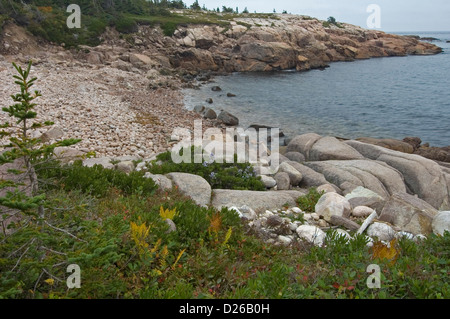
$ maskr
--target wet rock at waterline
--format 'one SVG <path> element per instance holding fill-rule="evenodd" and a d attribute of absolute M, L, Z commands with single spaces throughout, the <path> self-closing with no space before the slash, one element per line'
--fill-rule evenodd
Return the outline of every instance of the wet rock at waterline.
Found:
<path fill-rule="evenodd" d="M 239 125 L 239 120 L 237 117 L 226 111 L 221 111 L 218 116 L 217 118 L 220 120 L 225 124 L 231 126 L 235 126 Z"/>

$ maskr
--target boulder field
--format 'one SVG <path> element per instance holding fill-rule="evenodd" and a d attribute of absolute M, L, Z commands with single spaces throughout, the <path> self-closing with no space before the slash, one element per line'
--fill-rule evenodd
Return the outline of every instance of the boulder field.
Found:
<path fill-rule="evenodd" d="M 350 231 L 365 232 L 371 238 L 387 242 L 395 238 L 404 237 L 419 239 L 432 233 L 442 235 L 446 230 L 450 231 L 449 205 L 450 193 L 450 174 L 446 167 L 432 160 L 413 154 L 404 153 L 379 146 L 354 140 L 342 141 L 335 138 L 310 133 L 297 136 L 291 140 L 287 148 L 290 152 L 298 152 L 303 155 L 304 161 L 280 160 L 280 164 L 273 174 L 261 176 L 267 191 L 257 191 L 214 189 L 200 176 L 182 173 L 171 173 L 164 175 L 153 175 L 148 173 L 144 176 L 152 179 L 164 190 L 175 186 L 183 193 L 194 200 L 198 205 L 214 207 L 219 210 L 225 207 L 236 210 L 256 232 L 268 241 L 280 244 L 288 244 L 300 238 L 306 239 L 317 245 L 324 244 L 326 229 L 336 229 L 342 235 L 348 237 Z M 99 164 L 109 168 L 122 170 L 126 172 L 145 169 L 146 163 L 152 161 L 155 157 L 150 158 L 133 167 L 131 157 L 121 158 L 101 158 L 84 160 L 84 165 Z M 302 211 L 297 205 L 297 199 L 306 194 L 312 186 L 322 193 L 313 212 Z"/>

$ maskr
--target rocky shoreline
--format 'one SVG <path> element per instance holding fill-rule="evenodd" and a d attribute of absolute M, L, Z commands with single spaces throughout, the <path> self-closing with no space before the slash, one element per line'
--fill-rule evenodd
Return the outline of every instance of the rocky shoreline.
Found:
<path fill-rule="evenodd" d="M 236 71 L 264 71 L 290 69 L 305 70 L 324 67 L 331 62 L 386 56 L 400 56 L 410 54 L 435 54 L 442 51 L 438 46 L 412 38 L 387 34 L 379 31 L 367 30 L 348 24 L 325 26 L 319 20 L 304 16 L 278 15 L 263 17 L 237 16 L 221 23 L 229 23 L 227 28 L 215 24 L 179 26 L 172 37 L 165 36 L 159 27 L 140 26 L 138 32 L 124 37 L 111 28 L 102 35 L 103 41 L 99 46 L 68 50 L 42 41 L 31 35 L 22 28 L 9 22 L 3 26 L 0 38 L 0 64 L 2 95 L 0 102 L 8 106 L 10 95 L 13 91 L 11 62 L 27 63 L 31 59 L 34 63 L 33 71 L 39 79 L 37 84 L 43 95 L 40 101 L 44 120 L 53 120 L 66 136 L 84 139 L 77 147 L 82 151 L 95 151 L 101 156 L 137 155 L 144 159 L 169 148 L 176 142 L 171 139 L 173 130 L 177 127 L 192 129 L 194 120 L 204 118 L 204 130 L 210 127 L 224 128 L 228 125 L 237 125 L 239 121 L 230 114 L 218 114 L 207 108 L 198 114 L 184 110 L 179 88 L 195 87 L 211 80 L 211 75 Z M 431 150 L 437 160 L 441 160 L 447 156 L 437 150 Z"/>
<path fill-rule="evenodd" d="M 433 161 L 414 154 L 409 154 L 354 140 L 342 142 L 333 137 L 311 133 L 294 137 L 287 147 L 287 155 L 297 160 L 291 160 L 280 153 L 271 153 L 270 159 L 279 161 L 280 165 L 269 175 L 260 175 L 267 191 L 254 191 L 213 189 L 205 179 L 197 175 L 175 172 L 163 175 L 145 174 L 145 178 L 152 178 L 163 192 L 174 187 L 201 206 L 211 206 L 219 210 L 225 207 L 235 210 L 239 214 L 251 231 L 268 243 L 287 245 L 303 239 L 321 247 L 326 240 L 326 232 L 332 229 L 349 240 L 360 234 L 366 235 L 370 246 L 377 238 L 387 244 L 392 240 L 405 237 L 412 240 L 420 240 L 433 233 L 439 235 L 450 229 L 450 169 Z M 137 157 L 118 157 L 114 158 L 95 158 L 83 160 L 84 165 L 91 166 L 98 164 L 110 169 L 117 169 L 126 172 L 146 170 L 147 165 L 159 165 L 151 161 L 157 157 L 151 158 L 136 165 Z M 298 198 L 306 195 L 312 187 L 323 193 L 312 211 L 302 211 L 297 204 Z M 269 163 L 258 162 L 255 166 L 255 171 Z M 70 152 L 60 152 L 64 160 Z"/>
<path fill-rule="evenodd" d="M 203 129 L 239 124 L 231 114 L 212 115 L 203 109 L 196 113 L 184 109 L 179 88 L 193 86 L 209 80 L 211 72 L 262 71 L 289 69 L 305 70 L 327 66 L 331 62 L 383 56 L 439 53 L 440 48 L 409 37 L 400 37 L 347 25 L 343 28 L 324 27 L 319 20 L 288 16 L 278 19 L 256 19 L 232 22 L 228 30 L 215 26 L 180 27 L 172 37 L 164 37 L 159 29 L 142 26 L 138 32 L 125 41 L 113 29 L 104 34 L 104 44 L 93 48 L 86 47 L 72 51 L 40 42 L 16 25 L 4 25 L 0 43 L 0 63 L 1 105 L 11 105 L 10 95 L 16 92 L 12 78 L 13 70 L 10 62 L 26 63 L 30 58 L 35 62 L 31 73 L 38 78 L 36 88 L 44 95 L 38 100 L 40 120 L 53 120 L 56 125 L 52 130 L 35 132 L 49 140 L 64 138 L 81 138 L 82 142 L 73 148 L 59 148 L 54 152 L 67 162 L 95 150 L 97 158 L 84 160 L 84 164 L 90 166 L 97 164 L 128 172 L 141 169 L 158 154 L 171 148 L 180 139 L 173 135 L 175 128 L 186 128 L 193 132 L 194 120 L 203 119 Z M 401 144 L 390 141 L 354 140 L 343 141 L 336 138 L 311 133 L 293 137 L 281 153 L 271 153 L 272 159 L 276 156 L 281 164 L 273 174 L 262 177 L 267 188 L 266 192 L 214 190 L 199 176 L 172 172 L 166 176 L 148 176 L 163 188 L 176 186 L 200 205 L 210 205 L 217 208 L 228 207 L 235 209 L 259 235 L 270 242 L 288 244 L 300 237 L 319 245 L 323 242 L 323 230 L 337 227 L 342 231 L 356 231 L 355 220 L 372 216 L 376 210 L 376 221 L 369 227 L 368 234 L 387 240 L 401 235 L 417 238 L 449 228 L 450 188 L 450 167 L 441 162 L 448 162 L 448 153 L 432 149 L 436 161 L 425 158 L 427 147 L 416 139 L 405 140 Z M 325 192 L 313 213 L 297 211 L 295 201 L 312 187 L 317 187 Z M 304 218 L 302 225 L 294 222 L 296 218 Z M 136 166 L 133 161 L 144 161 Z M 384 229 L 381 235 L 375 229 Z"/>

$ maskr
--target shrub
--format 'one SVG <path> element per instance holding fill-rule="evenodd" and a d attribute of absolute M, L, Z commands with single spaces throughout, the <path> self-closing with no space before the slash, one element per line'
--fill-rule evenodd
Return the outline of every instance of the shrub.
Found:
<path fill-rule="evenodd" d="M 173 36 L 173 35 L 177 28 L 177 23 L 168 21 L 170 22 L 161 23 L 161 27 L 165 36 Z"/>
<path fill-rule="evenodd" d="M 320 198 L 324 193 L 323 191 L 318 193 L 317 188 L 310 188 L 307 194 L 298 198 L 297 201 L 299 208 L 306 212 L 314 212 L 315 210 L 315 206 Z"/>
<path fill-rule="evenodd" d="M 144 173 L 135 171 L 128 174 L 120 171 L 103 168 L 101 165 L 95 165 L 92 167 L 87 167 L 83 166 L 80 160 L 71 165 L 62 166 L 56 165 L 52 167 L 40 167 L 41 176 L 47 178 L 57 178 L 59 186 L 63 187 L 67 191 L 80 190 L 83 192 L 99 197 L 104 197 L 107 193 L 111 191 L 111 188 L 115 188 L 128 195 L 136 194 L 143 195 L 150 195 L 154 193 L 157 188 L 153 180 L 149 179 L 143 177 Z"/>
<path fill-rule="evenodd" d="M 122 16 L 120 16 L 115 19 L 113 23 L 114 23 L 116 30 L 122 33 L 128 34 L 130 33 L 134 33 L 138 31 L 138 27 L 136 21 L 133 19 L 128 17 Z"/>
<path fill-rule="evenodd" d="M 243 190 L 251 190 L 262 191 L 266 189 L 260 178 L 256 176 L 256 174 L 251 164 L 247 163 L 215 163 L 212 157 L 210 161 L 204 161 L 201 163 L 194 163 L 194 147 L 191 148 L 192 159 L 191 163 L 183 163 L 177 164 L 172 161 L 171 154 L 170 152 L 166 152 L 159 155 L 155 161 L 147 165 L 150 173 L 157 174 L 166 174 L 172 172 L 181 172 L 199 175 L 209 182 L 212 188 Z M 160 164 L 156 163 L 161 160 Z"/>
<path fill-rule="evenodd" d="M 337 22 L 335 18 L 331 16 L 327 19 L 327 22 L 330 24 L 336 24 Z"/>
<path fill-rule="evenodd" d="M 234 12 L 233 8 L 224 6 L 222 6 L 222 12 L 225 13 L 234 13 Z"/>
<path fill-rule="evenodd" d="M 323 26 L 326 28 L 328 28 L 332 25 L 334 25 L 338 27 L 339 28 L 345 28 L 339 23 L 338 23 L 334 17 L 331 16 L 327 19 L 328 20 L 323 22 Z"/>

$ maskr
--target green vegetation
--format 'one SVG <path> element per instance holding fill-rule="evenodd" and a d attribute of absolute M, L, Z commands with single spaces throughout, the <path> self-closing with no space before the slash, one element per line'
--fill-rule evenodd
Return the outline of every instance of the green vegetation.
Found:
<path fill-rule="evenodd" d="M 33 87 L 37 78 L 30 77 L 31 65 L 31 60 L 25 69 L 13 63 L 18 75 L 14 75 L 15 83 L 20 87 L 20 92 L 11 96 L 14 103 L 8 107 L 3 107 L 2 111 L 6 113 L 13 119 L 13 123 L 6 122 L 1 125 L 0 139 L 8 138 L 8 143 L 1 145 L 4 150 L 0 156 L 0 165 L 12 164 L 12 168 L 6 172 L 15 175 L 8 180 L 1 179 L 0 188 L 7 195 L 0 197 L 0 204 L 9 208 L 19 210 L 27 214 L 31 210 L 38 208 L 40 218 L 44 218 L 45 214 L 42 204 L 46 194 L 41 194 L 36 172 L 36 166 L 41 164 L 50 159 L 55 148 L 59 146 L 69 146 L 77 143 L 81 140 L 73 139 L 69 139 L 51 144 L 44 143 L 38 138 L 30 137 L 35 129 L 52 126 L 54 122 L 41 122 L 37 120 L 36 104 L 35 100 L 41 96 L 39 91 L 32 92 L 31 88 Z"/>
<path fill-rule="evenodd" d="M 238 16 L 238 8 L 234 9 L 223 5 L 221 14 L 219 9 L 209 11 L 204 5 L 201 9 L 197 0 L 193 3 L 188 11 L 186 4 L 181 0 L 175 0 L 169 1 L 165 0 L 157 1 L 135 0 L 102 0 L 98 1 L 86 0 L 76 1 L 81 10 L 81 28 L 69 29 L 65 23 L 71 13 L 66 12 L 67 7 L 72 1 L 58 0 L 0 0 L 0 30 L 3 23 L 7 20 L 11 20 L 20 25 L 25 27 L 34 34 L 54 43 L 63 44 L 68 48 L 84 44 L 94 46 L 102 42 L 101 36 L 108 26 L 114 27 L 120 32 L 125 34 L 137 32 L 139 25 L 160 25 L 166 36 L 172 36 L 179 25 L 194 24 L 216 24 L 224 27 L 229 26 L 229 22 Z M 242 14 L 256 18 L 279 19 L 276 15 L 272 14 L 249 13 L 246 7 Z M 172 13 L 171 9 L 186 9 L 182 14 Z"/>
<path fill-rule="evenodd" d="M 191 9 L 196 10 L 202 10 L 202 9 L 199 4 L 198 1 L 199 0 L 195 0 L 194 2 L 190 7 Z"/>
<path fill-rule="evenodd" d="M 39 167 L 41 177 L 47 180 L 53 180 L 54 184 L 53 188 L 63 189 L 68 192 L 78 190 L 95 197 L 100 197 L 105 196 L 110 189 L 114 188 L 126 195 L 139 194 L 146 196 L 154 195 L 156 187 L 152 179 L 143 178 L 144 173 L 135 171 L 128 174 L 120 171 L 102 168 L 104 167 L 100 165 L 95 165 L 91 168 L 83 166 L 80 159 L 72 165 L 61 166 L 55 163 Z"/>
<path fill-rule="evenodd" d="M 259 177 L 257 177 L 251 164 L 247 163 L 237 163 L 237 159 L 232 163 L 216 163 L 212 157 L 207 161 L 203 161 L 200 163 L 194 163 L 195 148 L 191 147 L 191 163 L 183 163 L 177 164 L 173 162 L 170 152 L 163 153 L 158 155 L 156 160 L 147 165 L 149 172 L 153 174 L 166 174 L 172 172 L 181 172 L 199 175 L 207 180 L 213 189 L 255 190 L 262 191 L 267 190 Z M 182 150 L 179 155 L 183 155 Z"/>
<path fill-rule="evenodd" d="M 443 279 L 448 277 L 450 233 L 442 237 L 432 236 L 418 243 L 402 240 L 396 244 L 397 257 L 394 263 L 367 247 L 363 235 L 348 244 L 341 238 L 331 240 L 335 234 L 330 233 L 326 246 L 321 248 L 302 243 L 287 247 L 268 245 L 253 237 L 233 211 L 201 208 L 175 190 L 148 196 L 136 194 L 126 195 L 113 187 L 102 197 L 91 197 L 88 193 L 55 189 L 47 191 L 47 202 L 55 207 L 50 211 L 53 225 L 70 231 L 76 238 L 52 229 L 45 229 L 46 236 L 41 245 L 51 250 L 41 261 L 42 252 L 30 248 L 19 262 L 24 250 L 18 250 L 30 240 L 33 233 L 43 231 L 32 225 L 7 238 L 0 236 L 0 298 L 223 298 L 244 299 L 267 298 L 271 299 L 292 298 L 417 298 L 448 299 L 450 295 L 449 282 Z M 66 266 L 73 263 L 78 264 L 82 270 L 81 289 L 66 289 Z M 367 266 L 374 263 L 381 266 L 381 289 L 369 289 L 366 284 L 369 275 L 366 271 Z M 177 228 L 174 232 L 168 232 L 169 228 L 162 218 L 161 207 L 165 210 L 175 210 L 173 221 Z"/>
<path fill-rule="evenodd" d="M 200 207 L 174 189 L 167 191 L 158 190 L 152 181 L 143 177 L 141 173 L 126 174 L 98 167 L 82 167 L 79 162 L 72 166 L 63 166 L 50 158 L 56 145 L 71 145 L 78 140 L 68 140 L 49 145 L 29 137 L 34 128 L 52 123 L 38 123 L 35 101 L 41 94 L 29 91 L 37 79 L 30 77 L 31 62 L 25 70 L 15 65 L 18 74 L 15 78 L 21 92 L 12 96 L 15 104 L 3 108 L 16 122 L 2 124 L 1 138 L 8 138 L 9 149 L 0 156 L 1 166 L 22 159 L 24 170 L 15 169 L 7 172 L 25 176 L 31 186 L 31 193 L 24 192 L 23 185 L 13 179 L 2 180 L 0 186 L 6 195 L 0 198 L 0 299 L 26 298 L 47 299 L 74 298 L 225 298 L 229 299 L 334 298 L 389 298 L 396 299 L 415 298 L 450 299 L 449 267 L 450 233 L 440 236 L 429 235 L 427 239 L 415 242 L 406 239 L 392 240 L 390 248 L 379 242 L 368 248 L 366 237 L 361 235 L 350 241 L 332 231 L 328 232 L 324 247 L 315 247 L 309 243 L 296 241 L 289 247 L 270 245 L 258 239 L 233 210 Z M 222 165 L 204 162 L 199 167 L 172 163 L 169 153 L 164 153 L 148 168 L 153 172 L 171 171 L 177 167 L 188 171 L 194 168 L 203 174 L 224 174 L 218 179 L 222 186 L 230 184 L 228 172 L 234 172 L 233 182 L 245 187 L 257 185 L 249 165 L 241 164 Z M 378 264 L 381 270 L 381 289 L 370 289 L 367 285 L 367 265 Z M 79 288 L 68 288 L 67 283 L 71 275 L 67 270 L 73 263 L 81 268 L 81 284 Z M 304 211 L 313 206 L 320 194 L 314 188 L 298 202 Z"/>
<path fill-rule="evenodd" d="M 334 25 L 338 27 L 339 28 L 344 28 L 344 26 L 343 26 L 339 23 L 337 21 L 334 17 L 330 16 L 327 20 L 328 21 L 324 21 L 323 24 L 324 27 L 327 28 L 331 27 L 331 25 Z"/>
<path fill-rule="evenodd" d="M 222 12 L 225 13 L 234 13 L 234 12 L 233 8 L 224 6 L 222 6 Z"/>
<path fill-rule="evenodd" d="M 138 26 L 135 20 L 130 17 L 122 16 L 116 20 L 115 23 L 115 29 L 121 33 L 129 34 L 130 33 L 134 33 L 138 31 Z"/>
<path fill-rule="evenodd" d="M 308 194 L 305 195 L 298 198 L 297 201 L 298 206 L 302 211 L 307 212 L 314 212 L 315 210 L 315 205 L 316 205 L 318 201 L 324 193 L 325 192 L 319 192 L 316 190 L 318 189 L 313 187 L 309 189 Z"/>

